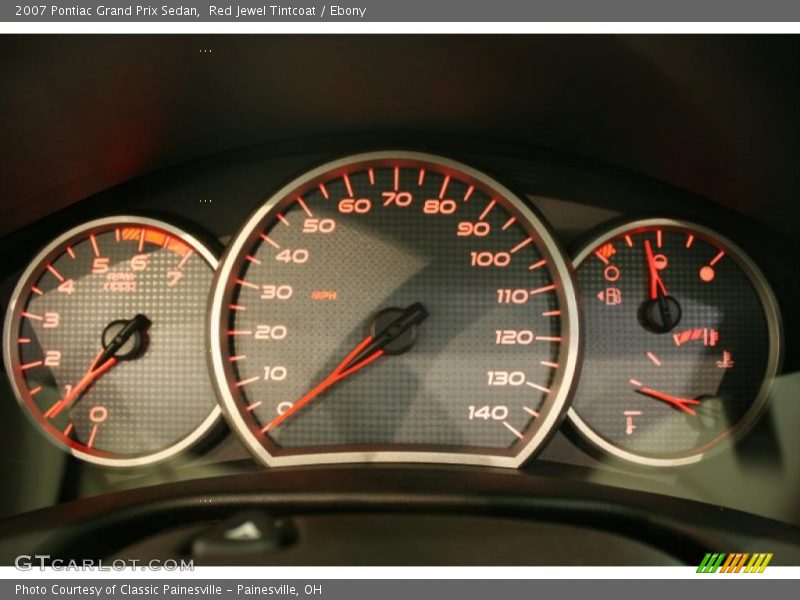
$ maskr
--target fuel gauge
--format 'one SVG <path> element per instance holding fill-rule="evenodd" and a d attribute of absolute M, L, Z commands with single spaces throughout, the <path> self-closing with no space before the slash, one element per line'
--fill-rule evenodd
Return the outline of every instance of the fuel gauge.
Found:
<path fill-rule="evenodd" d="M 629 223 L 605 233 L 582 249 L 575 260 L 578 279 L 584 295 L 585 352 L 581 378 L 568 416 L 582 437 L 601 450 L 620 459 L 648 466 L 678 466 L 699 461 L 708 450 L 727 439 L 744 433 L 757 419 L 763 409 L 780 361 L 780 318 L 774 297 L 763 275 L 744 253 L 719 235 L 697 225 L 662 219 L 654 219 Z"/>

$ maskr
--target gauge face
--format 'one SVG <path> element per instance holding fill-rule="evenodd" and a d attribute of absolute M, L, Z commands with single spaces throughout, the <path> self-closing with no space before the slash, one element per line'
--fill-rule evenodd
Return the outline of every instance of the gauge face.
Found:
<path fill-rule="evenodd" d="M 597 447 L 621 459 L 649 466 L 674 466 L 696 462 L 717 443 L 741 433 L 752 425 L 762 410 L 779 363 L 780 327 L 776 303 L 762 275 L 743 253 L 725 239 L 699 226 L 664 220 L 649 220 L 629 224 L 602 235 L 587 245 L 576 258 L 578 278 L 584 297 L 584 322 L 586 337 L 582 374 L 569 414 L 580 433 Z"/>
<path fill-rule="evenodd" d="M 386 152 L 352 157 L 325 165 L 289 184 L 264 204 L 250 219 L 230 246 L 216 280 L 211 311 L 211 349 L 215 378 L 230 422 L 258 458 L 271 465 L 358 461 L 426 461 L 517 466 L 544 442 L 557 424 L 570 389 L 577 357 L 577 313 L 570 271 L 543 223 L 526 205 L 498 183 L 464 165 L 429 155 Z"/>
<path fill-rule="evenodd" d="M 20 279 L 9 308 L 4 335 L 6 364 L 16 395 L 25 411 L 52 441 L 83 460 L 106 466 L 139 466 L 166 459 L 189 447 L 211 428 L 220 415 L 211 386 L 207 367 L 204 328 L 206 305 L 216 261 L 211 251 L 185 232 L 159 221 L 137 217 L 113 217 L 87 223 L 62 235 L 39 254 Z"/>

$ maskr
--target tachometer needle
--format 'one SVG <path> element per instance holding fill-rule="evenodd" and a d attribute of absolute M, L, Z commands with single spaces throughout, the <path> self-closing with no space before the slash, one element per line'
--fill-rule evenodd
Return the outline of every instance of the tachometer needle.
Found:
<path fill-rule="evenodd" d="M 405 333 L 409 328 L 422 322 L 428 315 L 427 311 L 421 303 L 414 303 L 405 309 L 397 318 L 392 321 L 374 336 L 366 336 L 333 370 L 327 377 L 293 404 L 289 409 L 274 419 L 261 429 L 262 434 L 276 427 L 294 414 L 324 391 L 339 381 L 360 370 L 385 354 L 384 348 Z"/>
<path fill-rule="evenodd" d="M 681 398 L 652 389 L 648 387 L 639 385 L 636 390 L 637 392 L 665 402 L 693 416 L 697 414 L 695 410 L 690 407 L 690 405 L 698 405 L 702 404 L 699 400 L 687 398 Z"/>
<path fill-rule="evenodd" d="M 95 380 L 114 366 L 119 360 L 115 355 L 133 335 L 142 331 L 150 325 L 150 321 L 144 315 L 138 314 L 128 321 L 107 346 L 101 349 L 92 361 L 88 369 L 77 383 L 66 396 L 57 402 L 44 414 L 45 418 L 55 418 L 65 409 L 72 405 L 77 399 Z"/>

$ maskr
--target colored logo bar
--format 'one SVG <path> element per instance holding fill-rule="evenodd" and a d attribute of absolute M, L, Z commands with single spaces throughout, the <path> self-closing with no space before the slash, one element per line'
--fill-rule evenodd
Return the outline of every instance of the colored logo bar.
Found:
<path fill-rule="evenodd" d="M 697 573 L 763 573 L 773 556 L 773 553 L 706 553 L 702 561 L 697 569 Z"/>

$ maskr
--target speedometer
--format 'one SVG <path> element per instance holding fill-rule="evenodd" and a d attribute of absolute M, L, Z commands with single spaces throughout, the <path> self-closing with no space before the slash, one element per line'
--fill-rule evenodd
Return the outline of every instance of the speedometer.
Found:
<path fill-rule="evenodd" d="M 322 166 L 288 184 L 257 209 L 231 243 L 216 278 L 210 314 L 211 357 L 215 381 L 230 423 L 258 458 L 270 465 L 358 461 L 422 461 L 517 466 L 544 444 L 560 421 L 574 378 L 578 354 L 578 313 L 571 272 L 549 230 L 534 210 L 499 183 L 469 167 L 440 157 L 408 152 L 380 152 L 349 157 Z"/>

